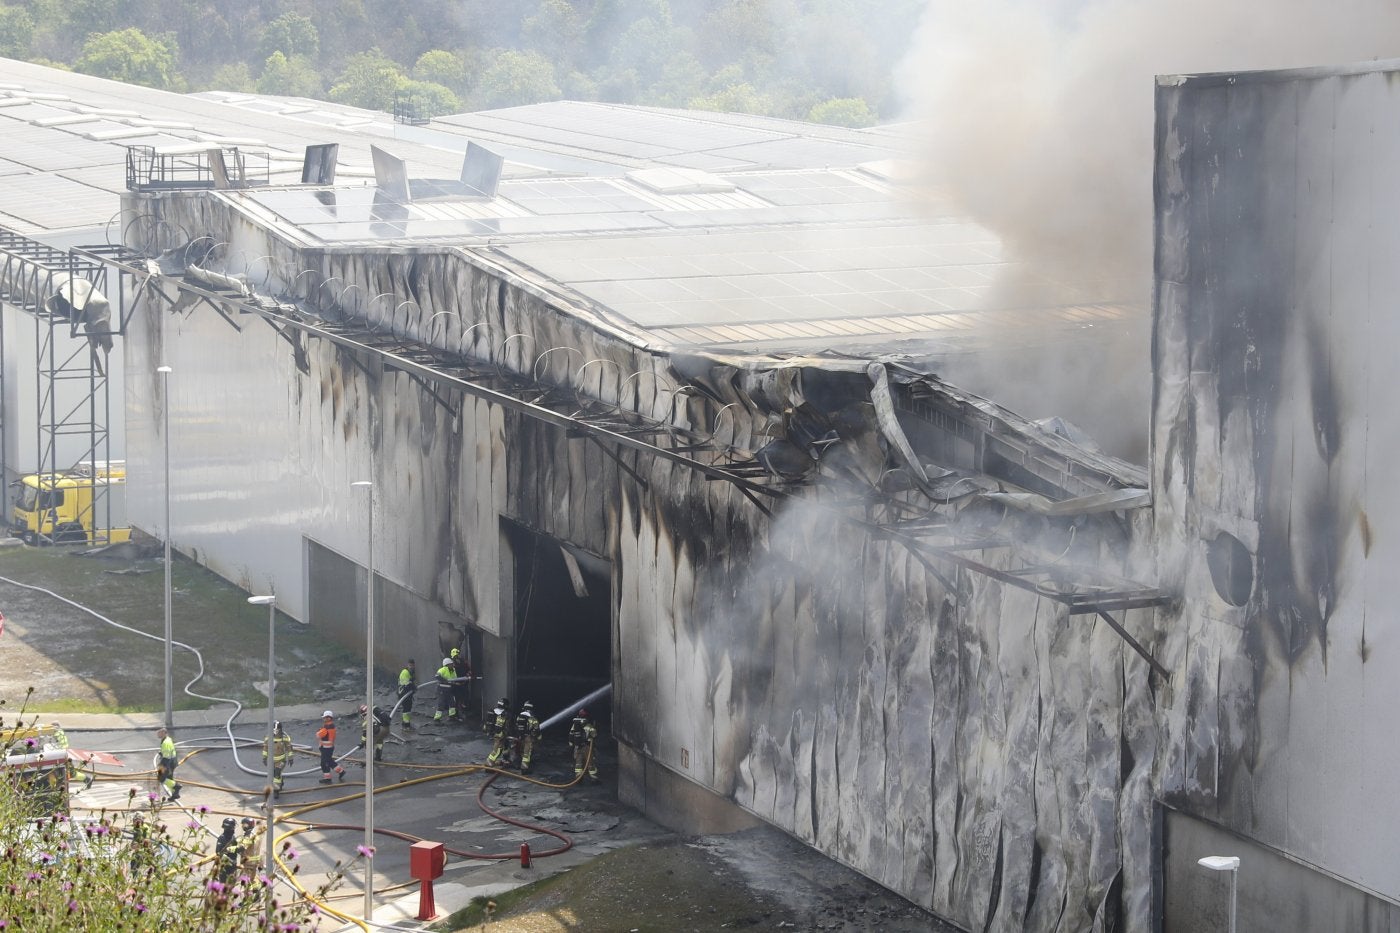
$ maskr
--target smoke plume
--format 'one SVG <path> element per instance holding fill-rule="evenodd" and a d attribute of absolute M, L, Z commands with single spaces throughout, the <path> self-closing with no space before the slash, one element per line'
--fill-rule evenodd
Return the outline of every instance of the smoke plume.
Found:
<path fill-rule="evenodd" d="M 1092 285 L 1104 298 L 1147 307 L 1151 296 L 1152 250 L 1153 91 L 1155 75 L 1336 65 L 1400 55 L 1400 5 L 1386 0 L 1126 0 L 931 0 L 902 76 L 912 116 L 923 128 L 921 171 L 929 184 L 960 211 L 998 234 L 1019 278 Z M 1108 389 L 1124 391 L 1134 411 L 1122 413 L 1145 438 L 1148 352 L 1146 328 L 1128 328 L 1103 357 L 1120 386 L 1094 385 L 1093 367 L 1058 364 L 1021 371 L 1027 416 L 1058 414 L 1095 420 L 1069 408 Z M 1000 388 L 966 386 L 1014 406 L 1017 392 L 1004 371 L 996 374 Z M 1112 425 L 1085 424 L 1094 434 L 1119 434 Z M 1061 404 L 1061 411 L 1033 410 L 1036 405 Z"/>

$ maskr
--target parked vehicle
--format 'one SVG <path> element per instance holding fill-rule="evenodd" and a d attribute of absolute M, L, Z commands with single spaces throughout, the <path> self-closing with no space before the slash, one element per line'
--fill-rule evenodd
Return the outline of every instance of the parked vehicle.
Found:
<path fill-rule="evenodd" d="M 130 539 L 130 529 L 127 525 L 125 494 L 125 461 L 80 462 L 74 469 L 58 473 L 28 474 L 15 483 L 19 490 L 11 517 L 11 533 L 33 544 L 83 543 L 91 545 L 123 542 Z"/>

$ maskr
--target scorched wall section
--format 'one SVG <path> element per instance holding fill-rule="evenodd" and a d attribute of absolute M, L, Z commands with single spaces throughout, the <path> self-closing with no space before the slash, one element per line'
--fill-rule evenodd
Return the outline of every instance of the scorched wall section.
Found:
<path fill-rule="evenodd" d="M 1392 62 L 1345 69 L 1161 79 L 1157 93 L 1157 300 L 1153 470 L 1163 578 L 1184 593 L 1180 615 L 1167 627 L 1180 687 L 1164 720 L 1163 788 L 1169 800 L 1189 812 L 1387 898 L 1399 897 L 1400 803 L 1392 784 L 1400 762 L 1392 727 L 1400 698 L 1400 642 L 1394 638 L 1397 544 L 1400 510 L 1394 479 L 1400 448 L 1395 419 L 1394 348 L 1400 341 L 1394 298 L 1400 291 L 1400 175 L 1400 86 Z M 1257 878 L 1257 920 L 1274 928 L 1348 928 L 1325 918 L 1272 917 L 1266 878 Z"/>
<path fill-rule="evenodd" d="M 255 315 L 234 315 L 239 330 L 205 304 L 178 315 L 152 301 L 144 312 L 149 336 L 131 371 L 151 372 L 161 353 L 155 324 L 166 319 L 170 363 L 190 380 L 175 399 L 173 433 L 206 426 L 199 446 L 181 450 L 176 542 L 234 579 L 297 594 L 302 535 L 362 561 L 364 505 L 348 489 L 372 467 L 379 494 L 375 564 L 386 577 L 503 639 L 511 638 L 498 525 L 502 517 L 612 561 L 616 607 L 614 726 L 619 740 L 666 768 L 794 834 L 918 903 L 971 928 L 1005 930 L 1138 929 L 1150 922 L 1152 772 L 1157 744 L 1150 667 L 1093 613 L 1070 615 L 1059 600 L 914 550 L 862 523 L 880 509 L 890 474 L 960 468 L 969 481 L 909 507 L 974 552 L 1005 536 L 1071 577 L 1086 568 L 1128 577 L 1144 514 L 1131 508 L 1050 516 L 1000 496 L 1005 479 L 975 477 L 977 465 L 993 463 L 1054 491 L 1056 474 L 1074 482 L 1064 498 L 1117 490 L 1099 459 L 1016 425 L 991 405 L 920 380 L 918 406 L 956 434 L 956 462 L 939 463 L 942 449 L 914 451 L 897 423 L 902 384 L 868 361 L 753 361 L 659 354 L 485 251 L 298 251 L 241 215 L 236 192 L 144 202 L 168 226 L 230 245 L 203 260 L 317 314 L 386 332 L 405 353 L 429 348 L 473 362 L 480 380 L 528 380 L 540 399 L 561 391 L 581 419 L 626 409 L 680 428 L 720 464 L 767 450 L 775 464 L 802 460 L 803 444 L 821 438 L 821 464 L 789 499 L 753 502 L 732 483 L 633 449 L 608 458 L 596 442 L 398 371 L 367 354 L 301 336 L 298 350 Z M 1154 611 L 1132 610 L 1119 620 L 1151 645 Z M 158 448 L 153 408 L 141 435 L 148 462 Z M 1012 571 L 1011 557 L 987 550 L 989 568 Z M 266 257 L 240 270 L 229 255 Z"/>

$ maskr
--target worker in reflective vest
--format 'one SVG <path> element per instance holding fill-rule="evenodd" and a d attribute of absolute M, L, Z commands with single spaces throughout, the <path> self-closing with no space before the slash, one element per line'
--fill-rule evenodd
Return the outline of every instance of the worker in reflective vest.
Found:
<path fill-rule="evenodd" d="M 455 676 L 455 671 L 451 658 L 443 658 L 440 666 L 435 675 L 438 691 L 437 706 L 433 722 L 441 722 L 445 711 L 448 720 L 456 719 L 457 711 L 452 681 Z"/>
<path fill-rule="evenodd" d="M 334 756 L 336 736 L 336 730 L 333 712 L 326 709 L 323 713 L 323 723 L 317 734 L 317 739 L 322 775 L 319 784 L 332 784 L 331 774 L 333 769 L 341 782 L 345 781 L 345 771 L 335 760 Z"/>
<path fill-rule="evenodd" d="M 169 796 L 169 800 L 174 802 L 179 800 L 181 787 L 175 779 L 175 773 L 178 762 L 176 746 L 167 729 L 162 727 L 157 730 L 157 736 L 160 741 L 160 745 L 156 757 L 157 780 Z"/>
<path fill-rule="evenodd" d="M 465 720 L 469 702 L 469 695 L 471 684 L 472 669 L 459 648 L 452 648 L 450 654 L 454 675 L 454 681 L 452 687 L 454 694 L 454 704 L 461 719 Z"/>
<path fill-rule="evenodd" d="M 405 730 L 412 730 L 411 718 L 414 696 L 416 692 L 416 662 L 411 658 L 407 660 L 405 668 L 400 672 L 397 693 L 401 700 L 400 705 L 402 725 Z"/>

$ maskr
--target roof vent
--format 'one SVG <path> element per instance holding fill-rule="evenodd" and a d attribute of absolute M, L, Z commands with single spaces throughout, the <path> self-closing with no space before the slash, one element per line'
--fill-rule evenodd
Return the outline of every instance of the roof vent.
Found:
<path fill-rule="evenodd" d="M 629 172 L 626 177 L 634 183 L 660 194 L 675 195 L 728 192 L 735 190 L 735 185 L 717 176 L 699 170 L 673 167 L 657 167 Z"/>

